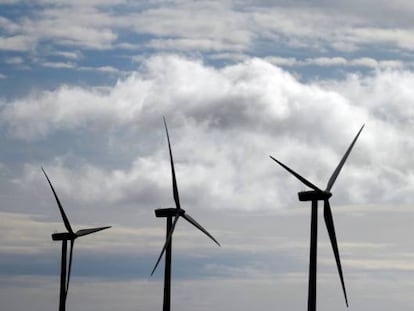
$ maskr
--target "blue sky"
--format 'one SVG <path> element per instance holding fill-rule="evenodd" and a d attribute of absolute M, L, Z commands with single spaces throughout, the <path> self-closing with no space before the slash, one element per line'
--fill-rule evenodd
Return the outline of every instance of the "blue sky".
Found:
<path fill-rule="evenodd" d="M 165 223 L 154 217 L 153 209 L 173 206 L 168 152 L 162 119 L 165 115 L 169 126 L 182 206 L 224 245 L 220 249 L 186 223 L 179 223 L 174 237 L 173 286 L 173 310 L 298 309 L 306 307 L 310 208 L 296 199 L 303 186 L 269 159 L 271 153 L 322 188 L 362 123 L 367 124 L 333 190 L 332 204 L 350 305 L 355 310 L 413 310 L 414 246 L 409 243 L 414 212 L 411 199 L 414 188 L 414 141 L 413 4 L 408 1 L 209 1 L 98 1 L 0 1 L 0 159 L 0 303 L 3 310 L 46 310 L 57 308 L 60 245 L 50 239 L 50 234 L 64 229 L 56 204 L 40 168 L 45 167 L 75 229 L 110 224 L 111 229 L 77 241 L 68 303 L 70 310 L 161 310 L 162 268 L 152 279 L 149 274 L 163 244 Z M 346 309 L 322 217 L 319 226 L 319 261 L 318 304 L 320 310 Z"/>

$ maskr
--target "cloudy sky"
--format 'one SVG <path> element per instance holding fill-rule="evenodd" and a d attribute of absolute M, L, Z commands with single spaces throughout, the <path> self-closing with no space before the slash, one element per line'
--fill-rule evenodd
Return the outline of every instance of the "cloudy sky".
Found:
<path fill-rule="evenodd" d="M 58 302 L 60 244 L 51 240 L 50 234 L 65 230 L 54 199 L 40 168 L 45 167 L 75 229 L 111 224 L 113 228 L 76 241 L 68 310 L 162 310 L 162 265 L 153 278 L 149 275 L 163 244 L 165 221 L 154 217 L 153 209 L 173 206 L 169 160 L 162 116 L 167 117 L 183 207 L 222 243 L 221 249 L 184 221 L 179 222 L 174 236 L 172 310 L 301 310 L 306 308 L 310 205 L 297 200 L 297 193 L 306 187 L 268 158 L 273 155 L 322 188 L 362 124 L 366 126 L 333 189 L 332 204 L 350 306 L 354 310 L 414 310 L 414 242 L 409 238 L 413 235 L 414 207 L 411 202 L 414 186 L 414 4 L 407 0 L 385 1 L 362 0 L 333 1 L 317 0 L 221 1 L 159 0 L 135 1 L 120 0 L 30 1 L 0 0 L 0 199 L 0 302 L 2 311 L 57 310 Z M 319 225 L 318 310 L 346 310 L 335 263 L 321 216 Z"/>

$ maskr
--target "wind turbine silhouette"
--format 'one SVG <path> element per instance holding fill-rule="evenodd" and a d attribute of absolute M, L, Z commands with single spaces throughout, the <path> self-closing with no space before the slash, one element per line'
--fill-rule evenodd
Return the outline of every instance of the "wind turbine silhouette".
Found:
<path fill-rule="evenodd" d="M 218 241 L 183 209 L 181 208 L 175 172 L 174 165 L 169 136 L 169 135 L 165 117 L 163 118 L 168 144 L 172 178 L 173 195 L 176 207 L 172 208 L 156 209 L 155 212 L 156 217 L 166 217 L 166 240 L 161 252 L 151 273 L 151 277 L 153 275 L 165 251 L 165 259 L 164 286 L 163 311 L 170 311 L 171 275 L 171 263 L 172 241 L 172 237 L 174 230 L 179 218 L 182 217 L 210 238 L 219 246 L 221 246 Z"/>
<path fill-rule="evenodd" d="M 77 232 L 74 232 L 60 202 L 60 201 L 48 176 L 43 168 L 41 168 L 50 186 L 55 198 L 65 226 L 68 232 L 58 233 L 52 234 L 52 240 L 57 241 L 62 241 L 61 267 L 60 288 L 59 311 L 65 311 L 66 307 L 66 299 L 68 292 L 71 272 L 73 249 L 75 240 L 79 237 L 87 235 L 106 229 L 110 228 L 111 226 L 92 228 L 78 230 Z M 67 267 L 67 242 L 70 241 L 69 265 Z"/>
<path fill-rule="evenodd" d="M 316 311 L 316 306 L 317 256 L 317 218 L 318 213 L 317 209 L 319 200 L 324 201 L 324 218 L 334 254 L 340 279 L 345 299 L 346 305 L 348 308 L 348 302 L 343 275 L 335 231 L 332 213 L 329 201 L 329 198 L 333 195 L 330 191 L 340 172 L 355 143 L 364 127 L 363 125 L 348 148 L 329 180 L 326 189 L 322 190 L 284 164 L 271 156 L 270 157 L 298 179 L 304 184 L 314 190 L 298 192 L 299 201 L 312 201 L 311 220 L 310 258 L 309 269 L 308 298 L 308 311 Z"/>

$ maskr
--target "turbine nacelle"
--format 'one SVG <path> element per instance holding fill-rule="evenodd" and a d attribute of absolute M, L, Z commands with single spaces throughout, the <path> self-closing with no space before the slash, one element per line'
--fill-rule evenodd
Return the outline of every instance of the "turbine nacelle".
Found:
<path fill-rule="evenodd" d="M 181 208 L 180 209 L 174 208 L 162 208 L 160 209 L 156 209 L 155 212 L 156 217 L 163 217 L 178 216 L 182 216 L 185 214 L 185 210 Z"/>
<path fill-rule="evenodd" d="M 328 191 L 317 191 L 312 190 L 308 191 L 303 191 L 298 193 L 299 202 L 300 201 L 314 201 L 325 200 L 329 199 L 332 195 L 332 193 Z"/>
<path fill-rule="evenodd" d="M 52 240 L 57 241 L 62 241 L 67 240 L 65 241 L 72 240 L 73 240 L 77 238 L 76 234 L 68 232 L 64 232 L 62 233 L 56 233 L 52 234 Z"/>

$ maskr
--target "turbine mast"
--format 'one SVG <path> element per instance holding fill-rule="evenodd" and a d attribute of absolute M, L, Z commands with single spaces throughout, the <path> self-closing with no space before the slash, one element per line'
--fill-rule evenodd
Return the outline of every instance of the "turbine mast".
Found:
<path fill-rule="evenodd" d="M 67 240 L 62 240 L 62 245 L 61 264 L 61 268 L 60 289 L 59 310 L 60 311 L 65 311 L 66 307 L 66 292 L 67 284 L 66 286 L 67 268 Z"/>
<path fill-rule="evenodd" d="M 172 239 L 170 235 L 173 228 L 173 217 L 176 216 L 176 210 L 172 208 L 168 209 L 161 209 L 155 210 L 156 217 L 166 217 L 166 241 L 167 243 L 165 249 L 165 256 L 164 279 L 164 283 L 163 304 L 163 311 L 170 311 L 171 305 L 171 272 L 172 250 Z"/>
<path fill-rule="evenodd" d="M 317 277 L 317 244 L 318 222 L 318 200 L 312 200 L 311 217 L 311 221 L 310 244 L 310 257 L 309 266 L 308 301 L 308 311 L 316 311 Z"/>

